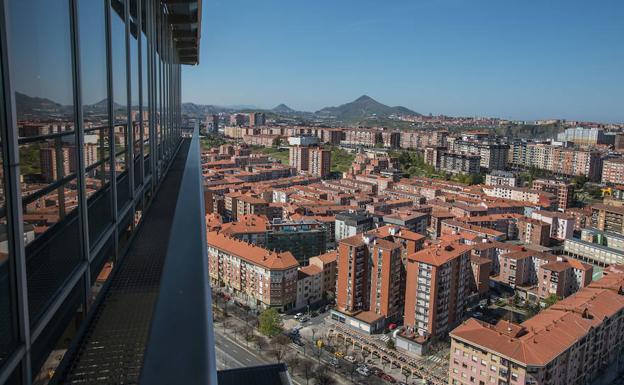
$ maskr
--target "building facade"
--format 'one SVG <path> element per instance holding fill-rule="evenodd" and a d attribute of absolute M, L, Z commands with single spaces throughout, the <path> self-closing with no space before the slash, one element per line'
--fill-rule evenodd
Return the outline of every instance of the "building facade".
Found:
<path fill-rule="evenodd" d="M 11 384 L 28 384 L 48 381 L 55 368 L 50 366 L 49 356 L 54 351 L 55 357 L 64 354 L 90 311 L 108 274 L 101 274 L 121 262 L 181 143 L 181 64 L 197 64 L 199 14 L 174 8 L 167 11 L 164 3 L 149 0 L 69 1 L 3 0 L 0 15 L 1 84 L 0 131 L 1 152 L 0 193 L 3 249 L 0 264 L 0 382 Z M 172 18 L 185 18 L 176 29 L 171 24 Z"/>

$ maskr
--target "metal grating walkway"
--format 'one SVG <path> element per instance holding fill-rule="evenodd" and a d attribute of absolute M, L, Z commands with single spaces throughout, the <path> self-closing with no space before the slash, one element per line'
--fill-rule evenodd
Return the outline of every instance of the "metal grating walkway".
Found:
<path fill-rule="evenodd" d="M 170 231 L 190 143 L 190 139 L 184 139 L 182 144 L 145 217 L 142 225 L 139 229 L 126 254 L 113 274 L 103 297 L 89 322 L 76 347 L 68 351 L 53 381 L 59 384 L 134 384 L 138 383 L 149 333 L 152 316 L 157 298 L 168 245 Z"/>

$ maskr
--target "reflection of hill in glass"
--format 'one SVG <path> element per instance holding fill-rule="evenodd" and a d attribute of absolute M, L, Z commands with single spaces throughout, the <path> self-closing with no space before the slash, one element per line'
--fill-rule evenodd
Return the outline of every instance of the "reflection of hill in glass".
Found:
<path fill-rule="evenodd" d="M 15 92 L 16 100 L 16 107 L 18 118 L 18 120 L 28 117 L 38 117 L 51 114 L 65 113 L 68 108 L 71 113 L 71 108 L 62 105 L 46 98 L 35 97 L 26 95 L 19 92 Z"/>

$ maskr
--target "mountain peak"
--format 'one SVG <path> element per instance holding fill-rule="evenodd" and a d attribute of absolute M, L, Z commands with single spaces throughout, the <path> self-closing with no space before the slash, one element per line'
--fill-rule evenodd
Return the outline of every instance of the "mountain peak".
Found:
<path fill-rule="evenodd" d="M 402 106 L 392 107 L 383 104 L 366 95 L 363 95 L 353 101 L 336 107 L 326 107 L 316 112 L 322 115 L 332 117 L 337 120 L 348 121 L 357 121 L 372 118 L 386 118 L 393 115 L 417 115 L 419 114 Z"/>
<path fill-rule="evenodd" d="M 362 102 L 375 101 L 374 99 L 369 96 L 365 94 L 355 100 L 354 102 Z"/>
<path fill-rule="evenodd" d="M 279 105 L 272 109 L 272 111 L 280 113 L 287 113 L 294 112 L 294 110 L 283 103 L 279 104 Z"/>

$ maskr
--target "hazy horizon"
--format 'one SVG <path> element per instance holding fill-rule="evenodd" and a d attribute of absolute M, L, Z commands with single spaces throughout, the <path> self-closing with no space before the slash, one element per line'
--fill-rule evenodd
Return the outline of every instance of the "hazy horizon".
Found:
<path fill-rule="evenodd" d="M 527 120 L 555 118 L 559 119 L 613 122 L 624 122 L 624 49 L 624 1 L 606 0 L 598 4 L 580 0 L 524 1 L 501 2 L 496 0 L 479 0 L 468 2 L 457 0 L 418 1 L 398 0 L 391 3 L 363 0 L 301 2 L 229 0 L 206 3 L 203 7 L 202 38 L 199 67 L 183 67 L 183 100 L 200 104 L 231 105 L 253 105 L 270 109 L 282 102 L 295 110 L 313 111 L 350 102 L 364 93 L 389 106 L 400 105 L 424 114 L 459 116 L 482 116 Z"/>

